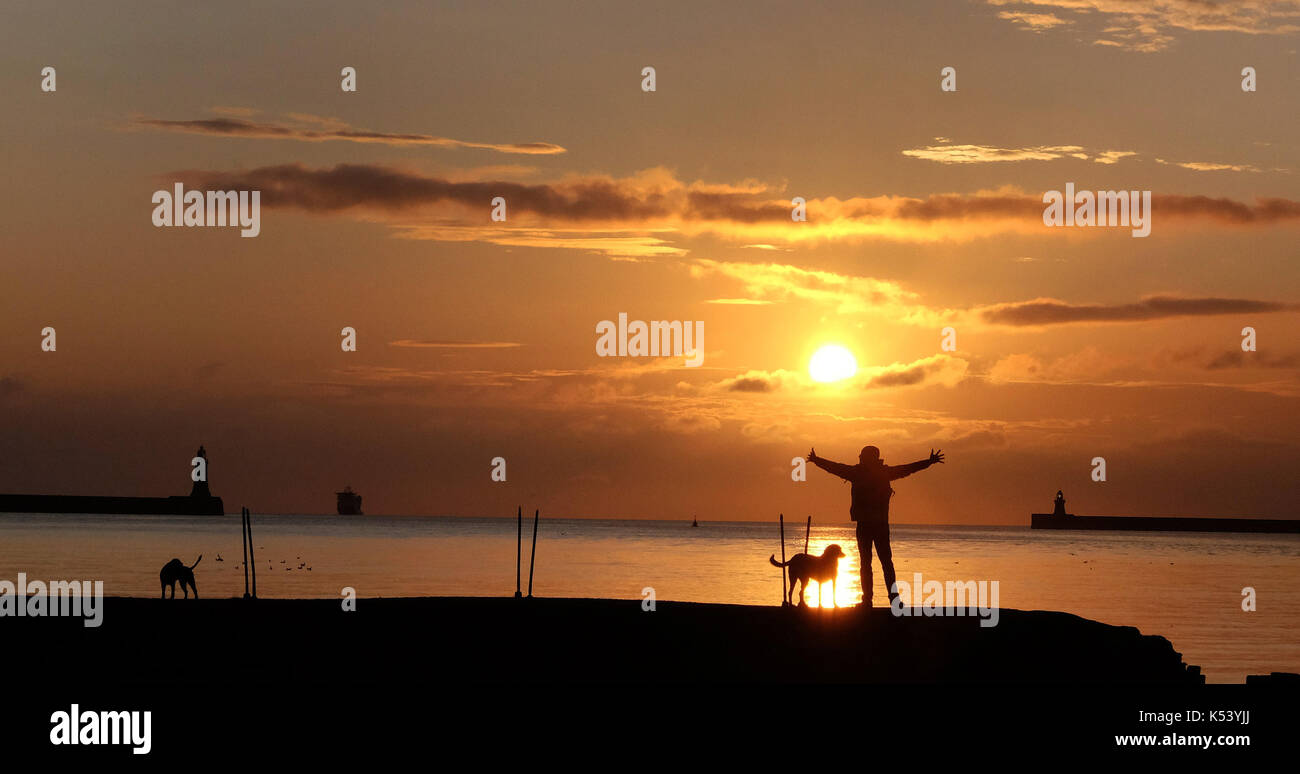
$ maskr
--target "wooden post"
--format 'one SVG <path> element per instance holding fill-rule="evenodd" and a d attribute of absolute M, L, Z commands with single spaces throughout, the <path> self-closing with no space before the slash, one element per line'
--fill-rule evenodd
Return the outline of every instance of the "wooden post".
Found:
<path fill-rule="evenodd" d="M 517 537 L 516 590 L 514 594 L 515 598 L 522 598 L 520 581 L 521 579 L 521 558 L 522 536 L 522 506 L 519 506 L 517 513 L 518 524 L 517 533 Z"/>
<path fill-rule="evenodd" d="M 782 586 L 783 590 L 782 603 L 782 607 L 788 606 L 787 595 L 787 569 L 784 565 L 786 561 L 785 551 L 784 534 L 783 514 L 779 514 L 779 526 L 781 542 L 782 578 Z"/>
<path fill-rule="evenodd" d="M 811 523 L 811 515 L 809 515 L 807 521 L 806 533 L 805 540 L 804 553 L 808 554 Z"/>
<path fill-rule="evenodd" d="M 246 507 L 241 507 L 241 542 L 243 546 L 243 559 L 245 586 L 244 599 L 250 598 L 249 589 L 248 547 L 248 537 L 246 529 L 246 522 L 248 510 Z"/>
<path fill-rule="evenodd" d="M 245 507 L 245 515 L 247 528 L 249 556 L 249 561 L 252 568 L 252 598 L 256 600 L 256 564 L 252 534 L 251 527 L 251 511 Z"/>
<path fill-rule="evenodd" d="M 530 559 L 530 575 L 528 591 L 528 597 L 532 599 L 533 572 L 535 561 L 536 546 L 539 515 L 539 509 L 535 511 L 534 529 L 533 534 L 532 551 Z"/>

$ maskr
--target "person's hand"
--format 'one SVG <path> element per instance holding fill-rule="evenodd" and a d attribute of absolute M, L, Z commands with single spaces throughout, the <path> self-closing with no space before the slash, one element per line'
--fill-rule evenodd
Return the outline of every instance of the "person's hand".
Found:
<path fill-rule="evenodd" d="M 816 459 L 817 457 L 815 452 L 815 448 L 810 448 L 810 452 L 807 456 L 807 460 L 811 461 Z"/>
<path fill-rule="evenodd" d="M 931 464 L 939 463 L 940 464 L 944 463 L 944 455 L 941 450 L 937 451 L 931 449 L 929 460 L 930 465 Z"/>

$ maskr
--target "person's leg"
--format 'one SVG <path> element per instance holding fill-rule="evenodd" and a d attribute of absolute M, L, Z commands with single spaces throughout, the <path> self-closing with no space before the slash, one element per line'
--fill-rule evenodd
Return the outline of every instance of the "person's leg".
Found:
<path fill-rule="evenodd" d="M 892 550 L 890 545 L 889 526 L 885 523 L 876 528 L 873 540 L 880 558 L 884 580 L 891 604 L 897 595 L 895 584 L 896 580 L 895 570 L 892 560 Z"/>
<path fill-rule="evenodd" d="M 872 543 L 873 537 L 866 523 L 859 521 L 857 525 L 857 538 L 859 553 L 860 573 L 862 597 L 862 605 L 869 608 L 872 602 L 873 584 L 871 564 L 872 558 Z"/>

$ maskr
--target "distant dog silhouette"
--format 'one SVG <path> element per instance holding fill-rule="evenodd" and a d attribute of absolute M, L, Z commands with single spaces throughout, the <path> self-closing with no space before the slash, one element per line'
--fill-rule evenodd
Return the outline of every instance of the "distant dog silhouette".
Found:
<path fill-rule="evenodd" d="M 176 583 L 180 582 L 184 598 L 188 599 L 189 592 L 186 587 L 193 590 L 196 600 L 198 596 L 193 570 L 202 559 L 201 554 L 194 564 L 187 567 L 179 559 L 174 558 L 164 565 L 160 573 L 160 578 L 162 590 L 162 598 L 167 598 L 167 588 L 171 586 L 171 596 L 174 600 Z"/>
<path fill-rule="evenodd" d="M 845 555 L 838 544 L 830 544 L 821 556 L 817 557 L 804 553 L 796 554 L 783 564 L 776 561 L 773 554 L 769 560 L 773 566 L 788 567 L 790 576 L 789 595 L 788 601 L 792 602 L 796 581 L 800 582 L 800 605 L 806 604 L 805 594 L 807 583 L 811 580 L 820 584 L 831 583 L 832 599 L 834 601 L 834 585 L 838 572 L 838 560 Z"/>

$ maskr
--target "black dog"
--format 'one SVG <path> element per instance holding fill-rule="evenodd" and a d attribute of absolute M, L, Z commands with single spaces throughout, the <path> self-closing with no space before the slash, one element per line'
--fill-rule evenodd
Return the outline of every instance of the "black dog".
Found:
<path fill-rule="evenodd" d="M 176 582 L 180 582 L 184 598 L 188 599 L 189 592 L 186 587 L 193 590 L 196 600 L 198 596 L 193 569 L 203 559 L 201 554 L 194 564 L 187 568 L 179 559 L 174 558 L 165 565 L 160 572 L 160 578 L 162 590 L 162 598 L 166 598 L 167 587 L 171 586 L 171 595 L 174 600 Z"/>
<path fill-rule="evenodd" d="M 796 582 L 800 583 L 800 606 L 806 604 L 805 591 L 809 581 L 816 581 L 820 584 L 830 584 L 832 604 L 835 599 L 834 586 L 838 571 L 838 562 L 844 555 L 839 544 L 830 544 L 821 556 L 817 557 L 804 553 L 797 553 L 786 562 L 782 563 L 776 561 L 774 555 L 768 559 L 772 565 L 779 567 L 788 567 L 790 580 L 788 592 L 788 601 L 792 603 Z"/>

